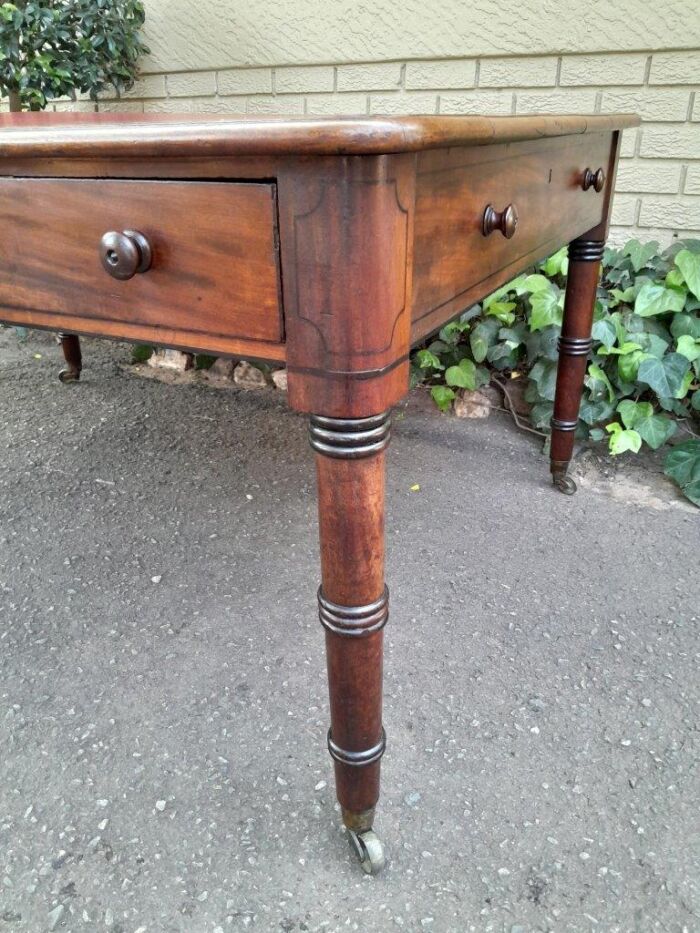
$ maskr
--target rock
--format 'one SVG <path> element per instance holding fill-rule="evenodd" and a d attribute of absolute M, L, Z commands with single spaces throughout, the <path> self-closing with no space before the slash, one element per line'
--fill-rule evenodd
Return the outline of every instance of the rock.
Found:
<path fill-rule="evenodd" d="M 264 375 L 261 370 L 246 361 L 242 361 L 235 367 L 234 374 L 234 382 L 239 386 L 246 389 L 257 389 L 266 387 L 267 383 Z"/>
<path fill-rule="evenodd" d="M 288 387 L 288 377 L 286 369 L 282 369 L 276 370 L 272 373 L 272 379 L 276 388 L 282 391 L 287 391 Z"/>
<path fill-rule="evenodd" d="M 236 361 L 231 359 L 221 357 L 216 359 L 214 363 L 207 371 L 207 376 L 210 380 L 225 382 L 230 382 L 234 380 L 234 372 L 236 368 Z"/>
<path fill-rule="evenodd" d="M 169 349 L 160 349 L 155 351 L 151 357 L 147 360 L 147 365 L 153 368 L 158 368 L 184 372 L 194 367 L 194 355 L 175 350 Z"/>
<path fill-rule="evenodd" d="M 464 389 L 459 391 L 453 403 L 454 412 L 457 417 L 477 419 L 488 417 L 492 406 L 490 401 L 486 394 L 481 390 L 472 391 Z"/>
<path fill-rule="evenodd" d="M 408 793 L 404 796 L 404 802 L 409 806 L 413 807 L 417 805 L 421 798 L 421 794 L 416 791 Z"/>
<path fill-rule="evenodd" d="M 52 931 L 56 930 L 63 918 L 65 913 L 65 908 L 62 904 L 58 906 L 48 913 L 49 930 Z"/>
<path fill-rule="evenodd" d="M 156 809 L 160 812 L 164 811 L 166 807 L 166 801 L 163 799 L 157 801 L 155 805 Z"/>

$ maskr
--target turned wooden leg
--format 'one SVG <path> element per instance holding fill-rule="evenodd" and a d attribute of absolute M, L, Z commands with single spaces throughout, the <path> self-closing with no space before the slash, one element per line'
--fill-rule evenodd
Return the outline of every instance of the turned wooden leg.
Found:
<path fill-rule="evenodd" d="M 316 453 L 322 574 L 322 584 L 318 593 L 320 621 L 325 628 L 330 698 L 331 724 L 327 743 L 335 765 L 336 787 L 344 821 L 365 871 L 373 873 L 383 867 L 383 847 L 371 829 L 379 793 L 380 762 L 386 744 L 381 715 L 382 697 L 383 628 L 388 618 L 388 592 L 384 580 L 384 515 L 385 449 L 389 441 L 390 415 L 386 413 L 368 418 L 346 419 L 311 416 L 310 441 Z"/>
<path fill-rule="evenodd" d="M 59 374 L 59 378 L 63 383 L 79 381 L 82 368 L 82 357 L 79 337 L 71 334 L 60 333 L 58 336 L 67 366 Z"/>
<path fill-rule="evenodd" d="M 604 241 L 579 238 L 569 245 L 569 265 L 562 330 L 559 342 L 559 357 L 551 439 L 550 466 L 554 485 L 566 494 L 573 494 L 577 487 L 567 473 L 572 454 L 581 398 L 591 344 L 591 332 L 600 265 L 604 248 Z"/>

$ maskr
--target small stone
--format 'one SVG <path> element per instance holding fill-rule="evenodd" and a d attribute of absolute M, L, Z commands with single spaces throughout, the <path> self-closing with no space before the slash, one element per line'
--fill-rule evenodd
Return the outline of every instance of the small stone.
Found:
<path fill-rule="evenodd" d="M 158 800 L 157 800 L 155 805 L 156 809 L 160 812 L 164 811 L 166 807 L 166 800 L 162 799 Z"/>
<path fill-rule="evenodd" d="M 542 712 L 545 708 L 545 704 L 543 700 L 537 696 L 533 696 L 528 699 L 527 704 L 530 710 L 534 712 Z"/>
<path fill-rule="evenodd" d="M 62 905 L 58 905 L 57 907 L 50 911 L 48 915 L 49 929 L 50 931 L 54 931 L 62 921 L 65 913 L 65 907 Z"/>
<path fill-rule="evenodd" d="M 196 897 L 199 902 L 204 902 L 207 900 L 208 896 L 208 891 L 204 891 Z"/>
<path fill-rule="evenodd" d="M 234 371 L 234 382 L 242 388 L 249 389 L 254 389 L 265 388 L 267 384 L 265 377 L 261 370 L 246 361 L 242 361 L 236 367 Z"/>
<path fill-rule="evenodd" d="M 229 382 L 233 381 L 236 364 L 234 360 L 221 357 L 216 359 L 212 366 L 207 371 L 208 378 L 216 381 Z"/>
<path fill-rule="evenodd" d="M 642 707 L 643 705 L 646 709 L 647 708 L 651 707 L 652 703 L 650 699 L 648 698 L 643 698 L 641 701 Z"/>
<path fill-rule="evenodd" d="M 504 877 L 508 876 L 511 874 L 508 868 L 502 867 L 500 867 L 497 872 L 499 876 Z"/>
<path fill-rule="evenodd" d="M 629 747 L 631 744 L 631 740 L 629 739 L 624 739 L 619 743 L 624 747 Z"/>
<path fill-rule="evenodd" d="M 96 803 L 99 808 L 106 808 L 109 804 L 109 800 L 107 799 L 98 799 Z"/>
<path fill-rule="evenodd" d="M 277 389 L 284 391 L 288 391 L 288 375 L 286 369 L 281 369 L 279 370 L 275 370 L 272 374 L 272 380 Z"/>
<path fill-rule="evenodd" d="M 194 358 L 192 354 L 170 349 L 157 349 L 147 361 L 147 365 L 156 369 L 166 369 L 180 372 L 184 372 L 190 369 L 194 366 Z"/>
<path fill-rule="evenodd" d="M 409 806 L 413 807 L 417 805 L 421 798 L 421 794 L 416 791 L 408 793 L 404 796 L 404 802 Z"/>
<path fill-rule="evenodd" d="M 162 580 L 162 575 L 156 575 L 152 577 L 151 578 L 151 582 L 154 584 L 159 584 Z"/>
<path fill-rule="evenodd" d="M 114 924 L 114 915 L 111 909 L 107 908 L 105 911 L 104 919 L 106 927 L 111 928 Z"/>
<path fill-rule="evenodd" d="M 464 389 L 459 391 L 454 401 L 453 406 L 454 413 L 458 418 L 480 419 L 489 417 L 492 405 L 489 399 L 485 394 L 478 390 L 472 391 Z"/>
<path fill-rule="evenodd" d="M 325 789 L 327 785 L 326 781 L 321 780 L 316 784 L 314 790 L 319 791 Z"/>
<path fill-rule="evenodd" d="M 587 851 L 583 851 L 579 853 L 579 858 L 583 861 L 590 859 L 590 855 Z"/>
<path fill-rule="evenodd" d="M 541 732 L 538 726 L 532 726 L 530 730 L 531 733 L 537 735 Z"/>

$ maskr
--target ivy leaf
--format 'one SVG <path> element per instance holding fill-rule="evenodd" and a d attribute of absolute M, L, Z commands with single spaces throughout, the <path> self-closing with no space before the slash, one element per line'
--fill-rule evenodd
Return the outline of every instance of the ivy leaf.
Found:
<path fill-rule="evenodd" d="M 675 256 L 675 264 L 681 272 L 688 287 L 695 296 L 700 299 L 700 254 L 694 253 L 687 249 L 683 249 Z"/>
<path fill-rule="evenodd" d="M 658 449 L 666 443 L 675 433 L 677 429 L 677 425 L 675 421 L 663 414 L 651 414 L 647 417 L 640 418 L 635 425 L 635 429 L 645 443 L 654 450 Z"/>
<path fill-rule="evenodd" d="M 638 272 L 647 265 L 648 261 L 659 251 L 659 243 L 656 241 L 651 241 L 645 244 L 641 244 L 639 240 L 631 239 L 623 248 L 622 252 L 629 257 L 635 272 Z"/>
<path fill-rule="evenodd" d="M 427 369 L 432 368 L 438 370 L 443 370 L 444 367 L 439 358 L 434 353 L 427 349 L 421 349 L 416 354 L 416 361 L 418 366 L 423 369 Z"/>
<path fill-rule="evenodd" d="M 635 383 L 638 377 L 638 373 L 639 367 L 642 361 L 649 358 L 649 355 L 640 350 L 627 355 L 618 357 L 618 374 L 623 383 Z"/>
<path fill-rule="evenodd" d="M 543 271 L 546 276 L 553 277 L 558 275 L 567 276 L 569 262 L 568 257 L 568 251 L 565 246 L 556 253 L 545 260 L 541 266 Z"/>
<path fill-rule="evenodd" d="M 696 411 L 700 411 L 700 389 L 696 389 L 691 397 L 690 402 L 692 409 Z"/>
<path fill-rule="evenodd" d="M 515 319 L 515 315 L 512 310 L 516 307 L 516 302 L 510 302 L 494 301 L 485 309 L 485 313 L 496 318 L 504 324 L 509 325 L 513 323 Z"/>
<path fill-rule="evenodd" d="M 614 422 L 606 426 L 606 431 L 610 434 L 609 443 L 609 450 L 614 455 L 618 455 L 627 451 L 631 451 L 637 453 L 641 447 L 642 439 L 637 431 L 625 429 L 618 422 Z"/>
<path fill-rule="evenodd" d="M 486 357 L 488 349 L 495 341 L 500 326 L 497 319 L 493 318 L 481 321 L 475 326 L 470 335 L 470 344 L 474 360 L 478 363 L 483 362 Z"/>
<path fill-rule="evenodd" d="M 645 359 L 640 363 L 637 376 L 638 381 L 645 383 L 659 396 L 669 396 L 673 398 L 678 398 L 682 397 L 679 393 L 683 387 L 684 381 L 690 367 L 689 361 L 679 353 L 669 353 L 663 359 L 649 358 Z"/>
<path fill-rule="evenodd" d="M 545 292 L 553 290 L 553 285 L 549 279 L 544 275 L 538 274 L 532 274 L 525 277 L 520 285 L 521 293 L 525 293 L 534 294 L 540 292 Z"/>
<path fill-rule="evenodd" d="M 623 356 L 642 349 L 641 345 L 637 343 L 628 341 L 624 343 L 619 347 L 601 348 L 598 351 L 599 354 L 604 356 L 609 355 L 614 355 Z"/>
<path fill-rule="evenodd" d="M 661 337 L 653 333 L 641 333 L 634 336 L 636 340 L 639 344 L 641 349 L 653 356 L 659 359 L 663 357 L 670 344 Z"/>
<path fill-rule="evenodd" d="M 700 340 L 694 340 L 690 335 L 683 335 L 678 338 L 677 345 L 677 352 L 692 362 L 700 358 Z"/>
<path fill-rule="evenodd" d="M 532 406 L 530 413 L 530 421 L 534 428 L 541 429 L 549 429 L 552 416 L 553 416 L 553 404 L 549 401 L 541 401 Z"/>
<path fill-rule="evenodd" d="M 603 369 L 597 365 L 592 363 L 588 369 L 588 375 L 586 378 L 586 382 L 592 390 L 599 398 L 603 389 L 607 390 L 609 403 L 613 403 L 615 399 L 615 391 L 609 379 Z"/>
<path fill-rule="evenodd" d="M 455 393 L 450 387 L 438 385 L 431 388 L 431 395 L 435 403 L 441 412 L 445 412 L 449 409 L 455 397 Z"/>
<path fill-rule="evenodd" d="M 700 316 L 688 313 L 675 314 L 671 322 L 670 330 L 672 335 L 677 338 L 687 334 L 695 339 L 700 339 Z"/>
<path fill-rule="evenodd" d="M 439 338 L 447 344 L 452 345 L 458 343 L 461 335 L 470 329 L 470 323 L 463 321 L 451 321 L 439 331 Z"/>
<path fill-rule="evenodd" d="M 664 471 L 668 476 L 676 481 L 686 496 L 695 504 L 700 506 L 700 439 L 691 439 L 675 446 L 666 457 Z"/>
<path fill-rule="evenodd" d="M 558 295 L 550 282 L 549 290 L 540 290 L 530 295 L 531 312 L 529 322 L 531 333 L 552 325 L 561 325 L 563 313 L 563 295 Z"/>
<path fill-rule="evenodd" d="M 535 383 L 540 398 L 549 401 L 553 401 L 554 399 L 556 385 L 557 367 L 556 362 L 540 359 L 532 368 L 529 375 L 531 380 Z"/>
<path fill-rule="evenodd" d="M 642 286 L 636 298 L 634 309 L 635 313 L 642 317 L 648 317 L 673 311 L 678 312 L 682 310 L 685 302 L 685 295 L 656 282 L 646 281 Z"/>
<path fill-rule="evenodd" d="M 592 338 L 599 341 L 607 348 L 612 347 L 616 340 L 617 334 L 614 322 L 607 318 L 602 318 L 594 323 L 592 329 Z"/>
<path fill-rule="evenodd" d="M 584 398 L 581 403 L 580 407 L 579 416 L 580 420 L 589 425 L 597 424 L 609 418 L 614 413 L 614 406 L 604 398 L 593 402 L 590 398 Z"/>
<path fill-rule="evenodd" d="M 640 420 L 653 414 L 653 406 L 648 402 L 637 402 L 630 400 L 624 400 L 617 405 L 617 411 L 620 415 L 624 426 L 627 428 L 634 428 Z"/>
<path fill-rule="evenodd" d="M 461 360 L 458 365 L 449 367 L 446 371 L 445 378 L 448 386 L 452 386 L 472 390 L 476 389 L 476 368 L 475 363 L 470 359 L 466 358 Z"/>

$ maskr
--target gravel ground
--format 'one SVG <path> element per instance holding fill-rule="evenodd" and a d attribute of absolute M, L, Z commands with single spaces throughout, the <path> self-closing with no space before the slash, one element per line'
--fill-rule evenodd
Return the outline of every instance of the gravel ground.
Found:
<path fill-rule="evenodd" d="M 314 479 L 304 419 L 288 412 L 280 392 L 165 385 L 127 372 L 125 347 L 86 340 L 84 382 L 62 387 L 56 379 L 59 351 L 43 336 L 19 346 L 12 330 L 0 332 L 0 930 L 225 933 L 238 930 L 457 933 L 464 931 L 700 931 L 700 790 L 697 777 L 699 542 L 698 511 L 683 504 L 652 462 L 610 479 L 608 465 L 582 460 L 582 489 L 571 499 L 552 491 L 536 441 L 498 414 L 480 422 L 441 417 L 415 399 L 399 413 L 389 457 L 389 572 L 393 612 L 387 632 L 386 723 L 389 741 L 378 824 L 390 861 L 381 877 L 363 877 L 340 830 L 325 737 L 327 709 L 322 633 L 313 610 L 318 576 Z"/>

